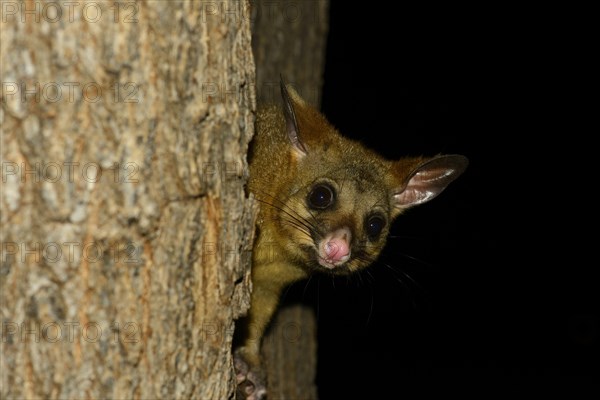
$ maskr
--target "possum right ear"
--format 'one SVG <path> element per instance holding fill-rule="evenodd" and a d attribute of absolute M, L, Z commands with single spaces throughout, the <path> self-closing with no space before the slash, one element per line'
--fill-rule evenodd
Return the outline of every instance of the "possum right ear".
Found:
<path fill-rule="evenodd" d="M 301 98 L 293 88 L 285 84 L 283 77 L 281 77 L 280 84 L 281 92 L 286 123 L 287 134 L 291 144 L 292 144 L 294 150 L 298 157 L 304 157 L 307 153 L 306 148 L 299 138 L 299 132 L 298 125 L 294 108 L 294 101 L 302 102 Z"/>
<path fill-rule="evenodd" d="M 448 185 L 464 172 L 468 165 L 468 160 L 465 156 L 459 155 L 440 155 L 430 159 L 422 161 L 412 168 L 399 187 L 394 191 L 392 203 L 398 211 L 420 204 L 424 203 L 431 200 L 441 193 Z M 406 168 L 405 161 L 395 162 L 401 172 Z"/>

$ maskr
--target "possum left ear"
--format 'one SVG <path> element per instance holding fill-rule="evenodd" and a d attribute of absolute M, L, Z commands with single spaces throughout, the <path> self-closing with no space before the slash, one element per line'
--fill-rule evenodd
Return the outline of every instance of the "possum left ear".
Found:
<path fill-rule="evenodd" d="M 302 101 L 299 96 L 292 87 L 288 87 L 284 81 L 283 77 L 281 76 L 280 83 L 281 93 L 286 123 L 287 135 L 297 155 L 301 157 L 307 154 L 306 148 L 299 138 L 299 132 L 298 125 L 294 108 L 294 101 Z M 291 91 L 292 95 L 289 95 Z"/>
<path fill-rule="evenodd" d="M 468 159 L 461 155 L 441 155 L 422 162 L 408 174 L 403 183 L 398 189 L 393 192 L 393 196 L 392 203 L 396 208 L 401 210 L 430 201 L 438 195 L 453 181 L 464 172 L 468 164 Z"/>

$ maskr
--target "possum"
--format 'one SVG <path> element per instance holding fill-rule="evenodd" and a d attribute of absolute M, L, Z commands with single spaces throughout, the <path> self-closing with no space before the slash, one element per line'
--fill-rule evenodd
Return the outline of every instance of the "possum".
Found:
<path fill-rule="evenodd" d="M 238 399 L 256 400 L 266 398 L 266 380 L 260 357 L 261 339 L 276 309 L 283 289 L 292 283 L 306 278 L 313 273 L 344 275 L 366 268 L 375 261 L 384 246 L 392 221 L 409 208 L 430 201 L 438 195 L 467 168 L 468 159 L 461 155 L 439 155 L 431 157 L 411 157 L 398 160 L 388 160 L 356 141 L 343 137 L 319 111 L 304 101 L 296 91 L 281 79 L 282 104 L 260 107 L 257 114 L 256 133 L 251 146 L 248 189 L 261 204 L 257 222 L 257 235 L 252 254 L 252 278 L 253 288 L 248 316 L 240 320 L 236 329 L 238 337 L 234 353 Z"/>

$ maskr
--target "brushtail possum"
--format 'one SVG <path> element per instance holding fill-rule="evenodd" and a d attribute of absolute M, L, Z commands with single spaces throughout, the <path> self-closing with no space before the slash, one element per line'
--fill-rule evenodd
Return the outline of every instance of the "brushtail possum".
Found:
<path fill-rule="evenodd" d="M 461 155 L 444 155 L 406 158 L 395 161 L 387 160 L 357 142 L 341 136 L 322 114 L 303 100 L 295 90 L 281 81 L 282 106 L 267 106 L 259 109 L 256 124 L 256 135 L 251 146 L 249 188 L 260 204 L 252 263 L 253 288 L 249 313 L 237 326 L 238 344 L 234 354 L 239 399 L 260 399 L 266 396 L 265 378 L 260 359 L 261 338 L 276 308 L 283 289 L 288 285 L 318 272 L 334 275 L 348 274 L 368 267 L 378 256 L 385 243 L 392 221 L 405 210 L 433 199 L 466 169 L 469 160 Z"/>

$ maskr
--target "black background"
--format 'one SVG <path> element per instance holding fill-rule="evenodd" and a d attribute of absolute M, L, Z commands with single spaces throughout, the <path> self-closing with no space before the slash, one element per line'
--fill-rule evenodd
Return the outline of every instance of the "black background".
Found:
<path fill-rule="evenodd" d="M 559 251 L 565 243 L 546 230 L 555 215 L 539 211 L 553 201 L 548 187 L 538 186 L 539 156 L 527 143 L 540 124 L 533 120 L 531 89 L 526 80 L 531 71 L 525 64 L 531 50 L 525 38 L 513 36 L 516 26 L 488 10 L 458 9 L 415 9 L 332 0 L 322 107 L 324 114 L 344 135 L 358 139 L 391 159 L 407 155 L 464 154 L 471 160 L 467 171 L 434 201 L 411 210 L 397 220 L 379 262 L 351 280 L 316 276 L 289 289 L 283 302 L 300 301 L 314 305 L 318 320 L 318 383 L 320 399 L 352 398 L 377 392 L 399 393 L 402 383 L 415 376 L 491 377 L 509 375 L 576 376 L 591 377 L 598 373 L 598 346 L 600 332 L 593 264 Z"/>

